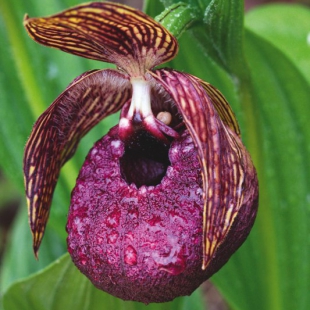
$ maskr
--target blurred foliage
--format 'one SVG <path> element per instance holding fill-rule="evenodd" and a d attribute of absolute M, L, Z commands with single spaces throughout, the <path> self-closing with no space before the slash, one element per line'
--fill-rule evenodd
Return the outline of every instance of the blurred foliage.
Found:
<path fill-rule="evenodd" d="M 266 309 L 270 310 L 295 309 L 308 309 L 310 302 L 310 224 L 310 193 L 309 189 L 310 169 L 310 128 L 308 124 L 310 81 L 310 10 L 300 5 L 283 4 L 263 6 L 246 14 L 244 28 L 243 0 L 183 0 L 186 10 L 180 15 L 169 13 L 163 23 L 175 33 L 188 27 L 180 36 L 180 53 L 168 66 L 191 73 L 211 83 L 221 90 L 231 104 L 238 118 L 245 142 L 257 167 L 260 184 L 260 209 L 254 228 L 245 244 L 212 279 L 232 309 Z M 28 38 L 22 26 L 22 20 L 25 13 L 34 16 L 49 15 L 79 3 L 75 0 L 50 0 L 43 4 L 37 0 L 0 0 L 0 30 L 1 36 L 0 55 L 0 167 L 22 196 L 23 192 L 22 159 L 24 146 L 34 121 L 77 75 L 94 68 L 106 68 L 106 64 L 80 58 L 38 45 Z M 3 301 L 6 310 L 25 309 L 103 309 L 103 304 L 109 309 L 140 309 L 144 305 L 133 303 L 125 303 L 97 290 L 75 270 L 67 255 L 58 258 L 66 252 L 65 239 L 65 225 L 71 190 L 79 169 L 88 150 L 118 119 L 117 115 L 105 120 L 93 129 L 81 143 L 76 155 L 64 168 L 54 196 L 51 214 L 40 253 L 39 263 L 34 260 L 31 248 L 31 240 L 24 203 L 13 227 L 10 240 L 1 267 L 0 294 L 5 293 Z M 172 309 L 201 309 L 201 295 L 197 292 L 188 298 L 181 298 L 168 305 Z M 154 17 L 179 1 L 169 0 L 156 1 L 148 0 L 143 8 Z M 163 305 L 153 304 L 148 309 L 165 309 Z M 192 14 L 195 23 L 188 23 L 188 14 Z"/>

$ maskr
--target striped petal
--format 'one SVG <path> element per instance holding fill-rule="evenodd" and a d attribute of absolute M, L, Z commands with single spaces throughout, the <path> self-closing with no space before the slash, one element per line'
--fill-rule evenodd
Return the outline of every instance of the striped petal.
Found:
<path fill-rule="evenodd" d="M 165 28 L 142 12 L 124 5 L 106 2 L 94 2 L 78 6 L 47 18 L 31 18 L 25 17 L 24 24 L 30 36 L 36 41 L 42 44 L 84 57 L 116 64 L 132 76 L 139 76 L 143 75 L 146 69 L 150 69 L 173 58 L 176 54 L 178 50 L 178 45 L 176 40 Z"/>
<path fill-rule="evenodd" d="M 198 150 L 202 170 L 202 174 L 205 205 L 204 203 L 203 244 L 204 252 L 203 269 L 207 268 L 215 254 L 224 264 L 231 254 L 219 255 L 220 252 L 225 252 L 227 247 L 237 249 L 248 234 L 253 224 L 257 207 L 258 187 L 255 169 L 248 154 L 239 137 L 239 127 L 232 111 L 225 99 L 215 88 L 195 77 L 188 74 L 170 70 L 161 69 L 152 73 L 153 77 L 159 82 L 172 97 L 178 108 Z M 232 238 L 228 244 L 226 239 L 229 233 Z M 231 245 L 235 243 L 236 248 Z"/>
<path fill-rule="evenodd" d="M 46 224 L 48 219 L 52 196 L 54 191 L 61 168 L 67 160 L 71 158 L 74 153 L 81 138 L 102 119 L 107 116 L 118 111 L 131 96 L 131 90 L 130 83 L 127 76 L 115 70 L 100 70 L 83 74 L 72 82 L 68 87 L 38 119 L 33 128 L 29 139 L 26 145 L 24 157 L 24 175 L 30 225 L 33 236 L 33 248 L 36 256 L 43 236 Z"/>
<path fill-rule="evenodd" d="M 211 99 L 212 97 L 212 103 L 217 112 L 224 124 L 230 128 L 232 130 L 240 137 L 240 130 L 239 125 L 233 111 L 228 103 L 221 93 L 213 86 L 210 84 L 204 81 L 197 78 L 196 79 L 201 85 L 204 89 L 210 98 Z"/>

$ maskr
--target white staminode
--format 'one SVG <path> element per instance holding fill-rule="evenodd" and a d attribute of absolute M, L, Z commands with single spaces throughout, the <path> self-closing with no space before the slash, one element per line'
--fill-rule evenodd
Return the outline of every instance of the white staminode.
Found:
<path fill-rule="evenodd" d="M 151 89 L 150 82 L 146 81 L 144 78 L 140 77 L 141 78 L 133 78 L 131 79 L 132 87 L 132 98 L 130 107 L 128 113 L 128 117 L 131 118 L 133 117 L 135 113 L 141 114 L 140 115 L 142 119 L 143 119 L 150 115 L 152 115 L 151 104 Z"/>
<path fill-rule="evenodd" d="M 151 106 L 151 83 L 142 77 L 131 78 L 132 88 L 132 97 L 128 111 L 126 115 L 122 116 L 119 123 L 119 132 L 120 138 L 128 138 L 128 136 L 132 131 L 134 126 L 141 122 L 141 126 L 143 124 L 144 128 L 157 137 L 162 137 L 163 135 L 158 127 L 157 123 L 152 111 Z"/>

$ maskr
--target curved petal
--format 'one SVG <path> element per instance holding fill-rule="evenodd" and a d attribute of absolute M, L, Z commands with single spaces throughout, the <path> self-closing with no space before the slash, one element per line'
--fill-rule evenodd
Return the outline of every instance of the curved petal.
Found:
<path fill-rule="evenodd" d="M 223 122 L 226 126 L 230 127 L 231 131 L 232 129 L 240 138 L 240 129 L 234 113 L 231 108 L 229 104 L 224 97 L 215 87 L 208 83 L 200 79 L 196 78 L 196 79 L 201 85 L 212 100 L 213 105 Z"/>
<path fill-rule="evenodd" d="M 102 70 L 83 74 L 72 82 L 68 87 L 52 104 L 40 117 L 35 124 L 25 148 L 24 161 L 24 174 L 30 226 L 33 234 L 33 247 L 36 257 L 42 239 L 49 214 L 52 196 L 56 185 L 61 168 L 64 164 L 74 153 L 81 138 L 103 118 L 118 111 L 131 96 L 131 88 L 130 83 L 126 75 L 114 70 Z"/>
<path fill-rule="evenodd" d="M 164 88 L 173 98 L 178 108 L 198 150 L 199 158 L 201 164 L 205 206 L 204 204 L 203 243 L 204 252 L 203 269 L 207 267 L 230 231 L 241 208 L 245 205 L 257 201 L 257 182 L 255 169 L 246 150 L 239 137 L 239 128 L 232 112 L 227 102 L 219 92 L 208 84 L 191 75 L 175 71 L 162 69 L 151 73 L 156 80 L 161 83 Z M 251 228 L 254 220 L 252 212 L 246 213 L 247 219 Z"/>
<path fill-rule="evenodd" d="M 57 48 L 70 53 L 84 57 L 116 64 L 133 76 L 140 76 L 148 69 L 172 59 L 177 53 L 178 49 L 178 45 L 176 39 L 163 27 L 157 22 L 140 11 L 121 4 L 105 2 L 94 2 L 78 6 L 47 18 L 31 18 L 25 17 L 24 24 L 30 36 L 36 41 L 44 45 Z"/>

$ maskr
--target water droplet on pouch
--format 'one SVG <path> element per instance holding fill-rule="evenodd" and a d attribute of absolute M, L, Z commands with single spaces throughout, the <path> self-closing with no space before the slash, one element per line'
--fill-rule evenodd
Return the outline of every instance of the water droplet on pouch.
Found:
<path fill-rule="evenodd" d="M 175 251 L 173 255 L 168 256 L 167 259 L 162 259 L 162 263 L 160 264 L 158 264 L 160 270 L 163 270 L 173 275 L 177 275 L 183 272 L 186 266 L 186 259 L 184 255 L 184 251 L 182 247 L 181 250 L 179 252 Z"/>
<path fill-rule="evenodd" d="M 160 270 L 163 270 L 173 275 L 177 275 L 181 273 L 185 268 L 185 260 L 184 262 L 182 261 L 178 262 L 178 261 L 175 263 L 170 263 L 166 265 L 160 265 Z"/>
<path fill-rule="evenodd" d="M 129 241 L 133 241 L 134 237 L 133 233 L 131 232 L 129 232 L 125 234 L 125 238 L 128 242 L 129 239 Z"/>
<path fill-rule="evenodd" d="M 149 225 L 154 226 L 160 224 L 162 220 L 160 217 L 161 216 L 153 216 L 148 222 Z"/>
<path fill-rule="evenodd" d="M 113 244 L 116 243 L 117 240 L 119 235 L 118 232 L 114 231 L 113 231 L 108 235 L 107 240 L 107 241 L 109 244 Z"/>
<path fill-rule="evenodd" d="M 193 145 L 188 145 L 186 146 L 182 149 L 182 153 L 185 154 L 191 152 L 192 152 L 192 151 L 194 147 Z"/>
<path fill-rule="evenodd" d="M 96 155 L 98 151 L 96 148 L 93 148 L 91 151 L 91 155 Z"/>
<path fill-rule="evenodd" d="M 107 260 L 108 258 L 108 263 L 112 265 L 116 263 L 116 258 L 113 256 L 108 256 Z"/>
<path fill-rule="evenodd" d="M 139 213 L 138 209 L 131 209 L 133 210 L 129 210 L 128 213 L 128 214 L 130 221 L 134 221 L 135 220 L 139 217 Z"/>
<path fill-rule="evenodd" d="M 104 171 L 104 169 L 102 168 L 97 168 L 95 172 L 97 173 L 95 174 L 102 175 Z"/>
<path fill-rule="evenodd" d="M 116 211 L 111 212 L 108 216 L 107 215 L 106 222 L 107 226 L 112 228 L 113 227 L 117 227 L 119 224 L 120 220 L 121 212 L 116 210 Z"/>
<path fill-rule="evenodd" d="M 111 152 L 114 156 L 119 157 L 123 154 L 124 150 L 124 146 L 120 140 L 114 140 L 112 141 L 111 142 Z"/>
<path fill-rule="evenodd" d="M 124 258 L 124 260 L 126 264 L 131 265 L 136 265 L 137 263 L 137 253 L 135 249 L 130 245 L 125 249 Z"/>

